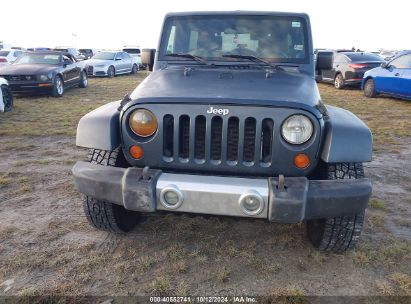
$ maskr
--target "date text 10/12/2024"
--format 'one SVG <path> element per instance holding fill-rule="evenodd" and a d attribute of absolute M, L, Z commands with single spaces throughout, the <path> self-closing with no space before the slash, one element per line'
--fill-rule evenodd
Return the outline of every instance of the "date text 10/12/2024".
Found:
<path fill-rule="evenodd" d="M 181 297 L 175 296 L 167 297 L 169 296 L 164 297 L 158 296 L 160 297 L 150 297 L 150 302 L 153 303 L 171 303 L 169 302 L 176 303 L 216 303 L 256 303 L 258 302 L 256 297 L 242 296 L 224 297 L 226 296 L 199 296 L 193 297 L 187 296 Z"/>

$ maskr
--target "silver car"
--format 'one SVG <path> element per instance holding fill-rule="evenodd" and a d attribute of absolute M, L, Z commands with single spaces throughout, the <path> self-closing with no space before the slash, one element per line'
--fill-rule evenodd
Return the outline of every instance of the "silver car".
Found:
<path fill-rule="evenodd" d="M 126 73 L 136 74 L 139 69 L 138 61 L 125 52 L 121 51 L 103 51 L 98 53 L 90 59 L 85 61 L 85 63 L 87 66 L 87 72 L 89 76 L 107 76 L 111 78 L 119 74 L 128 74 Z"/>

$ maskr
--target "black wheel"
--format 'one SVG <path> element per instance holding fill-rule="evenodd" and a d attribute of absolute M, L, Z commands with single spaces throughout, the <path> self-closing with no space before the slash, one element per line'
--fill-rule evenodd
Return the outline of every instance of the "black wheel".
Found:
<path fill-rule="evenodd" d="M 141 217 L 139 213 L 125 209 L 122 206 L 99 200 L 88 196 L 84 196 L 83 201 L 84 211 L 89 223 L 94 227 L 100 230 L 118 233 L 123 233 L 131 230 L 141 221 Z M 90 150 L 89 157 L 89 162 L 105 166 L 123 167 L 127 167 L 127 163 L 120 148 L 112 151 L 96 150 L 97 149 Z"/>
<path fill-rule="evenodd" d="M 336 217 L 325 219 L 306 220 L 306 226 L 307 236 L 316 249 L 323 251 L 328 251 L 337 253 L 341 253 L 353 248 L 359 239 L 363 227 L 364 219 L 364 211 L 355 214 Z M 339 163 L 335 164 L 323 164 L 323 179 L 355 179 L 364 177 L 364 171 L 361 163 Z"/>
<path fill-rule="evenodd" d="M 80 77 L 79 87 L 82 88 L 87 88 L 88 84 L 88 80 L 87 73 L 84 71 L 82 71 Z"/>
<path fill-rule="evenodd" d="M 54 84 L 52 94 L 55 97 L 62 97 L 64 94 L 64 84 L 63 80 L 61 76 L 57 75 L 54 80 Z"/>
<path fill-rule="evenodd" d="M 107 75 L 109 78 L 113 78 L 115 75 L 115 68 L 112 66 L 111 66 L 108 68 Z"/>
<path fill-rule="evenodd" d="M 370 78 L 371 79 L 366 80 L 365 84 L 364 85 L 364 95 L 367 97 L 371 98 L 376 97 L 375 86 L 374 80 Z"/>
<path fill-rule="evenodd" d="M 343 77 L 341 73 L 337 74 L 334 81 L 334 85 L 336 89 L 343 89 L 344 87 L 344 81 Z"/>
<path fill-rule="evenodd" d="M 137 74 L 138 70 L 138 68 L 137 64 L 134 64 L 132 68 L 131 74 Z"/>
<path fill-rule="evenodd" d="M 4 108 L 4 112 L 8 112 L 12 110 L 13 106 L 13 96 L 11 91 L 9 87 L 5 85 L 2 85 L 1 88 L 3 98 Z"/>

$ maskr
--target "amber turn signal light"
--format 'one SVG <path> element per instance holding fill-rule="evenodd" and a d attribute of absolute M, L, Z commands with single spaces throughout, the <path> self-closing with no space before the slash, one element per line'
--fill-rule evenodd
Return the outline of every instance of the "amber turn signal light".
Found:
<path fill-rule="evenodd" d="M 130 155 L 135 159 L 141 159 L 143 156 L 143 150 L 140 146 L 136 145 L 134 145 L 130 147 L 129 152 L 130 150 Z"/>
<path fill-rule="evenodd" d="M 301 153 L 299 154 L 297 154 L 294 158 L 294 164 L 297 168 L 302 169 L 306 169 L 310 164 L 310 160 L 308 156 L 308 155 Z"/>

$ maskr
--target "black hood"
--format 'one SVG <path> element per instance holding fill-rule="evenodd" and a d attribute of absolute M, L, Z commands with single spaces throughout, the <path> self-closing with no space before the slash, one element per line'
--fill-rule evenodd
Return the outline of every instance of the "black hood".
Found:
<path fill-rule="evenodd" d="M 301 108 L 316 112 L 314 107 L 318 105 L 320 97 L 316 83 L 314 79 L 305 74 L 296 72 L 274 71 L 268 79 L 264 70 L 205 69 L 200 68 L 189 71 L 187 76 L 184 75 L 184 69 L 178 68 L 169 68 L 155 71 L 140 84 L 130 96 L 134 103 L 145 103 L 149 102 L 162 103 L 167 102 L 190 103 L 194 102 L 216 104 L 243 104 L 268 106 L 266 105 Z"/>
<path fill-rule="evenodd" d="M 58 68 L 58 66 L 56 65 L 40 64 L 13 64 L 0 68 L 0 75 L 31 75 L 46 74 Z"/>

